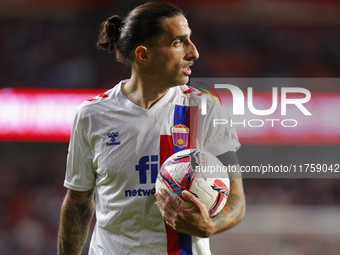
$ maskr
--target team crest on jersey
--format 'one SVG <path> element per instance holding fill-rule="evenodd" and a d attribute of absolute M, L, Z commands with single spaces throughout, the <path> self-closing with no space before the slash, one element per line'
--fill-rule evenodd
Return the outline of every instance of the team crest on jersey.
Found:
<path fill-rule="evenodd" d="M 189 129 L 189 128 L 184 125 L 180 124 L 172 127 L 171 130 L 173 145 L 178 146 L 176 147 L 182 148 L 186 147 L 188 145 Z"/>

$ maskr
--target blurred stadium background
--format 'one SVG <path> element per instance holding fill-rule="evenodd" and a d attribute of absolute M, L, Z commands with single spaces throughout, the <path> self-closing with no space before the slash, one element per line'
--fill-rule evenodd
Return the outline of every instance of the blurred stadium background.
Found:
<path fill-rule="evenodd" d="M 186 2 L 176 1 L 186 12 L 193 33 L 192 38 L 200 53 L 200 60 L 193 66 L 193 77 L 281 77 L 338 78 L 340 74 L 340 2 L 336 0 L 277 0 L 273 1 L 231 0 L 191 0 Z M 113 14 L 124 15 L 141 1 L 74 0 L 0 0 L 0 88 L 108 89 L 121 80 L 129 77 L 129 68 L 115 61 L 111 56 L 94 48 L 100 22 Z M 254 255 L 267 254 L 289 255 L 340 254 L 340 178 L 294 178 L 288 179 L 250 178 L 244 180 L 248 208 L 245 220 L 233 229 L 213 237 L 211 243 L 213 254 Z M 0 255 L 39 255 L 56 254 L 56 245 L 60 207 L 66 190 L 63 185 L 68 142 L 25 142 L 18 132 L 18 140 L 13 136 L 0 142 Z M 340 163 L 340 143 L 311 145 L 304 144 L 268 145 L 248 144 L 244 142 L 238 154 L 242 165 L 256 165 L 270 163 L 274 165 L 297 163 Z M 312 92 L 340 93 L 340 85 L 325 84 L 321 85 L 307 88 Z M 332 117 L 339 120 L 340 114 Z M 267 88 L 255 88 L 262 91 Z"/>

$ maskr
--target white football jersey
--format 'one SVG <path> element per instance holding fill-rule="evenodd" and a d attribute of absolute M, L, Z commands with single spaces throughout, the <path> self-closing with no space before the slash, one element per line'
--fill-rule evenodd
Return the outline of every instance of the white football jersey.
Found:
<path fill-rule="evenodd" d="M 192 236 L 176 232 L 165 223 L 155 203 L 155 183 L 159 168 L 166 159 L 177 151 L 192 148 L 196 148 L 208 151 L 216 156 L 229 151 L 236 151 L 240 145 L 235 130 L 228 125 L 218 125 L 213 128 L 213 119 L 230 119 L 223 107 L 208 99 L 206 116 L 201 114 L 201 92 L 184 85 L 171 88 L 164 96 L 149 109 L 144 109 L 132 103 L 121 93 L 121 88 L 128 80 L 124 80 L 110 90 L 92 99 L 86 101 L 79 107 L 73 124 L 67 161 L 67 168 L 64 186 L 74 191 L 85 191 L 95 188 L 96 223 L 91 241 L 89 254 L 117 255 L 132 254 L 149 255 L 172 254 L 198 254 L 205 255 L 210 254 L 209 239 Z"/>

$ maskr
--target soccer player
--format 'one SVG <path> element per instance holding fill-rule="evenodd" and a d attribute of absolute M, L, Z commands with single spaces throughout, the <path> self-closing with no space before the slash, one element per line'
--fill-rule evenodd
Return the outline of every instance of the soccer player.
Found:
<path fill-rule="evenodd" d="M 227 204 L 217 216 L 210 218 L 207 209 L 192 194 L 184 192 L 184 196 L 193 206 L 186 209 L 178 206 L 165 190 L 155 194 L 155 183 L 159 167 L 172 154 L 183 149 L 196 148 L 208 151 L 217 156 L 225 164 L 238 165 L 235 151 L 239 148 L 236 132 L 230 127 L 212 127 L 212 118 L 227 119 L 227 115 L 222 107 L 216 106 L 208 100 L 207 115 L 202 117 L 199 110 L 201 92 L 187 86 L 191 71 L 190 67 L 199 56 L 198 52 L 190 38 L 191 31 L 184 15 L 177 7 L 164 3 L 150 2 L 133 9 L 124 20 L 114 15 L 103 23 L 98 42 L 100 48 L 116 53 L 117 59 L 128 62 L 131 67 L 131 76 L 129 80 L 123 80 L 106 92 L 85 102 L 79 107 L 73 124 L 67 161 L 66 175 L 64 185 L 68 190 L 62 206 L 58 242 L 58 254 L 80 254 L 87 237 L 91 220 L 96 210 L 96 222 L 90 245 L 89 254 L 121 255 L 128 254 L 199 254 L 206 255 L 210 254 L 208 237 L 232 227 L 243 219 L 245 211 L 245 202 L 241 177 L 237 174 L 230 176 L 231 182 L 229 198 Z M 189 130 L 189 134 L 179 140 L 175 133 L 180 127 Z"/>

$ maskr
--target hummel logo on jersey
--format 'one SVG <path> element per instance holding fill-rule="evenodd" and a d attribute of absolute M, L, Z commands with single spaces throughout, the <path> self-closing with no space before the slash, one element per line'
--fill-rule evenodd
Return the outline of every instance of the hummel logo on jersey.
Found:
<path fill-rule="evenodd" d="M 112 133 L 108 133 L 107 136 L 110 140 L 110 142 L 106 142 L 106 146 L 119 145 L 120 143 L 121 142 L 116 140 L 118 139 L 116 139 L 119 135 L 119 133 L 117 132 L 110 132 Z"/>

